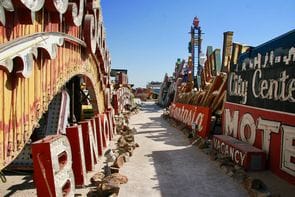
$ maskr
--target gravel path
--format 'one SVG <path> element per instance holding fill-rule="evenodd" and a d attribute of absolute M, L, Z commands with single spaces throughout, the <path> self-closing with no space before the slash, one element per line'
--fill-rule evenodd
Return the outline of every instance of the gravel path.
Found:
<path fill-rule="evenodd" d="M 210 160 L 208 156 L 195 147 L 190 145 L 188 139 L 179 131 L 171 126 L 161 118 L 162 110 L 153 103 L 144 103 L 142 111 L 136 115 L 131 117 L 130 122 L 130 127 L 138 129 L 134 139 L 139 143 L 140 147 L 135 150 L 132 158 L 120 169 L 120 173 L 127 175 L 129 180 L 127 184 L 121 185 L 119 197 L 142 197 L 146 196 L 151 197 L 159 196 L 176 197 L 214 196 L 218 197 L 227 196 L 247 196 L 247 192 L 236 182 L 230 177 L 224 174 L 222 170 L 216 165 L 216 162 Z"/>

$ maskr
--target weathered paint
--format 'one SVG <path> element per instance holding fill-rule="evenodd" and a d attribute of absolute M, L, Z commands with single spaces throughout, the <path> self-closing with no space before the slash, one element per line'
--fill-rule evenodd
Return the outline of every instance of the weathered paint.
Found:
<path fill-rule="evenodd" d="M 115 112 L 116 116 L 117 115 L 123 112 L 124 110 L 125 105 L 131 105 L 132 101 L 131 100 L 132 98 L 131 93 L 132 95 L 130 88 L 126 87 L 121 87 L 117 89 L 113 95 L 113 102 L 112 104 L 114 108 Z"/>
<path fill-rule="evenodd" d="M 108 80 L 103 80 L 108 71 L 110 62 L 109 53 L 106 47 L 104 28 L 102 23 L 101 8 L 98 1 L 88 1 L 82 0 L 68 4 L 67 1 L 57 1 L 50 0 L 46 1 L 12 1 L 15 9 L 4 7 L 5 11 L 13 13 L 4 16 L 7 18 L 1 18 L 2 26 L 0 26 L 0 52 L 2 50 L 0 70 L 0 169 L 8 165 L 16 156 L 21 150 L 30 137 L 33 130 L 38 126 L 38 122 L 44 112 L 48 111 L 48 105 L 55 95 L 62 89 L 66 82 L 76 75 L 82 75 L 87 76 L 94 91 L 94 103 L 96 114 L 103 112 L 108 108 L 105 105 L 105 88 L 108 84 Z M 23 44 L 31 43 L 30 36 L 36 36 L 36 41 L 47 34 L 60 33 L 56 37 L 64 42 L 56 45 L 53 40 L 46 45 L 39 46 L 38 43 L 29 48 L 25 48 L 19 52 L 12 51 L 10 57 L 6 48 L 13 49 L 16 39 L 21 40 Z M 76 16 L 71 8 L 76 2 L 79 9 Z M 31 16 L 31 12 L 34 12 L 34 18 L 27 18 L 23 15 Z M 69 36 L 60 36 L 61 32 Z M 46 46 L 50 47 L 47 49 L 42 49 Z M 86 22 L 82 25 L 82 20 Z M 9 58 L 14 61 L 9 62 Z"/>
<path fill-rule="evenodd" d="M 76 154 L 72 154 L 72 158 L 73 164 L 72 166 L 74 174 L 75 180 L 75 185 L 78 186 L 85 186 L 87 182 L 86 166 L 85 162 L 85 158 L 84 154 L 85 154 L 84 148 L 84 144 L 82 134 L 82 130 L 81 125 L 77 125 L 70 127 L 66 128 L 66 135 L 69 141 L 71 148 L 71 152 Z"/>
<path fill-rule="evenodd" d="M 233 43 L 232 44 L 233 36 L 233 32 L 229 31 L 228 32 L 224 32 L 223 46 L 222 57 L 222 64 L 221 72 L 229 73 L 227 72 L 229 72 L 231 56 L 232 51 L 232 47 Z"/>
<path fill-rule="evenodd" d="M 110 128 L 108 120 L 106 114 L 104 113 L 105 114 L 101 114 L 99 115 L 100 125 L 101 125 L 100 128 L 102 135 L 102 143 L 104 148 L 108 147 L 109 144 Z"/>
<path fill-rule="evenodd" d="M 60 135 L 54 135 L 48 136 L 32 144 L 32 153 L 34 164 L 34 182 L 36 186 L 38 196 L 74 196 L 75 190 L 75 183 L 74 176 L 72 168 L 72 154 L 69 142 L 66 136 Z"/>
<path fill-rule="evenodd" d="M 104 147 L 103 146 L 103 140 L 106 140 L 102 138 L 104 137 L 103 136 L 102 132 L 104 132 L 102 128 L 100 117 L 99 115 L 98 115 L 94 117 L 95 123 L 96 128 L 95 128 L 97 140 L 97 147 L 99 156 L 102 156 L 103 154 Z"/>
<path fill-rule="evenodd" d="M 229 136 L 223 135 L 214 135 L 213 138 L 213 148 L 215 149 L 222 154 L 226 156 L 231 158 L 232 161 L 241 166 L 246 170 L 263 170 L 265 169 L 265 165 L 266 157 L 265 152 L 260 149 L 254 147 L 245 142 L 238 140 L 235 138 Z"/>
<path fill-rule="evenodd" d="M 32 144 L 32 151 L 35 174 L 34 181 L 35 182 L 38 195 L 55 196 L 62 196 L 58 194 L 67 188 L 71 188 L 70 192 L 73 192 L 76 186 L 85 186 L 87 176 L 87 172 L 97 170 L 102 164 L 100 161 L 102 156 L 109 146 L 109 135 L 114 132 L 108 129 L 111 127 L 106 114 L 101 114 L 90 120 L 79 122 L 79 125 L 77 125 L 66 128 L 66 136 L 60 134 L 58 135 L 50 135 Z"/>
<path fill-rule="evenodd" d="M 114 109 L 111 108 L 109 109 L 105 112 L 107 116 L 108 123 L 110 132 L 109 140 L 112 140 L 115 134 L 116 129 L 114 117 Z"/>
<path fill-rule="evenodd" d="M 170 116 L 179 121 L 191 127 L 193 123 L 197 125 L 198 126 L 197 130 L 198 129 L 196 134 L 202 137 L 203 138 L 207 138 L 209 134 L 209 126 L 211 118 L 211 112 L 210 108 L 206 107 L 196 106 L 184 104 L 176 103 L 172 103 L 172 104 L 169 108 L 169 116 Z"/>
<path fill-rule="evenodd" d="M 97 146 L 97 140 L 96 127 L 94 123 L 93 125 L 93 120 L 89 120 L 81 122 L 80 122 L 82 129 L 83 140 L 84 148 L 84 152 L 86 164 L 86 170 L 89 171 L 93 171 L 95 168 L 95 166 L 98 162 L 99 158 Z"/>
<path fill-rule="evenodd" d="M 288 113 L 274 111 L 265 109 L 226 102 L 225 104 L 223 118 L 223 130 L 225 135 L 229 135 L 265 151 L 267 153 L 268 163 L 268 167 L 274 172 L 294 184 L 295 182 L 295 166 L 293 158 L 295 157 L 295 147 L 293 142 L 295 141 L 295 115 Z"/>
<path fill-rule="evenodd" d="M 227 101 L 224 106 L 223 123 L 223 128 L 224 134 L 229 135 L 248 143 L 266 152 L 268 159 L 267 165 L 271 171 L 295 185 L 295 101 L 295 29 L 283 35 L 257 47 L 248 49 L 248 51 L 240 55 L 238 61 L 231 63 L 227 90 Z"/>
<path fill-rule="evenodd" d="M 118 97 L 117 93 L 114 93 L 112 97 L 112 104 L 116 115 L 120 114 L 119 113 L 119 106 Z"/>

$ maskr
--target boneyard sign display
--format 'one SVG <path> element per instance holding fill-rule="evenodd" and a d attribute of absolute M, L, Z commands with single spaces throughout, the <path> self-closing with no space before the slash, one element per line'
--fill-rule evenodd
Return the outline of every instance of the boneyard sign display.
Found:
<path fill-rule="evenodd" d="M 241 55 L 237 64 L 231 65 L 230 71 L 228 79 L 227 96 L 223 117 L 223 129 L 225 134 L 237 138 L 265 151 L 268 158 L 268 167 L 274 172 L 295 185 L 295 30 L 294 30 L 257 47 L 251 49 L 247 52 Z"/>

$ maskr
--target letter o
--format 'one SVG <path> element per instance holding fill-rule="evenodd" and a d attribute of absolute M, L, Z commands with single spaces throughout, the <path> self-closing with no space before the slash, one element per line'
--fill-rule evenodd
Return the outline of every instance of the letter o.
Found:
<path fill-rule="evenodd" d="M 252 145 L 254 144 L 256 136 L 256 129 L 255 122 L 251 114 L 247 113 L 242 116 L 242 117 L 240 125 L 240 136 L 242 140 L 242 141 L 247 142 Z M 245 127 L 248 125 L 251 131 L 250 136 L 250 138 L 246 138 L 245 133 Z"/>

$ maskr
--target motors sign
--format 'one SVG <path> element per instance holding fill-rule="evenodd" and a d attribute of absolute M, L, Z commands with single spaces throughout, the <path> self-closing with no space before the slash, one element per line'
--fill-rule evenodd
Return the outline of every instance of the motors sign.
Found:
<path fill-rule="evenodd" d="M 191 127 L 194 123 L 196 125 L 197 133 L 197 135 L 202 137 L 204 138 L 208 137 L 209 132 L 209 128 L 211 117 L 211 112 L 210 108 L 206 107 L 196 106 L 178 103 L 171 103 L 173 104 L 169 107 L 170 117 L 171 117 Z"/>
<path fill-rule="evenodd" d="M 286 179 L 293 184 L 295 184 L 295 30 L 250 50 L 240 56 L 237 64 L 232 64 L 230 70 L 228 81 L 227 101 L 224 106 L 223 123 L 223 128 L 224 134 L 229 135 L 265 151 L 268 159 L 267 165 L 273 172 Z"/>

